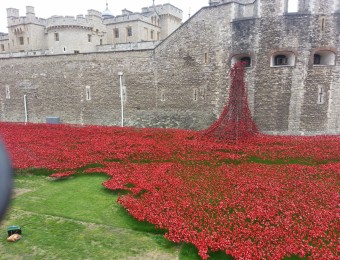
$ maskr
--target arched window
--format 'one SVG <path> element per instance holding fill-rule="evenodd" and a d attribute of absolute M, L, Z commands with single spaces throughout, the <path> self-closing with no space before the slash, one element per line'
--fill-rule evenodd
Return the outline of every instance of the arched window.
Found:
<path fill-rule="evenodd" d="M 271 60 L 271 67 L 290 66 L 294 66 L 295 64 L 295 55 L 293 52 L 287 51 L 281 51 L 283 52 L 278 52 L 273 54 Z"/>
<path fill-rule="evenodd" d="M 231 65 L 232 65 L 238 62 L 243 62 L 245 67 L 250 68 L 251 68 L 253 64 L 252 65 L 252 60 L 251 56 L 248 55 L 250 54 L 238 54 L 234 56 L 233 56 L 231 60 Z"/>
<path fill-rule="evenodd" d="M 322 50 L 314 53 L 313 61 L 313 65 L 319 66 L 317 65 L 324 66 L 331 66 L 335 65 L 335 60 L 336 56 L 334 52 L 330 51 Z"/>

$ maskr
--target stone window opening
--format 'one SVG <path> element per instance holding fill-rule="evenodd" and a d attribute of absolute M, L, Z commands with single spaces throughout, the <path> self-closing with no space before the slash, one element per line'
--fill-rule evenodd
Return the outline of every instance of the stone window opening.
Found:
<path fill-rule="evenodd" d="M 325 102 L 325 91 L 323 87 L 321 86 L 319 86 L 318 89 L 318 99 L 317 104 L 324 104 Z"/>
<path fill-rule="evenodd" d="M 1 44 L 1 51 L 5 51 L 5 45 L 3 44 Z"/>
<path fill-rule="evenodd" d="M 132 27 L 127 27 L 127 36 L 131 37 L 132 35 Z"/>
<path fill-rule="evenodd" d="M 86 99 L 87 101 L 91 100 L 91 91 L 90 86 L 86 86 Z"/>
<path fill-rule="evenodd" d="M 271 67 L 275 67 L 290 66 L 294 66 L 295 64 L 295 54 L 292 52 L 286 51 L 288 52 L 282 52 L 273 54 L 271 60 Z"/>
<path fill-rule="evenodd" d="M 64 46 L 63 51 L 66 52 L 66 48 Z"/>
<path fill-rule="evenodd" d="M 313 60 L 313 65 L 316 66 L 334 66 L 335 64 L 336 57 L 335 53 L 331 51 L 322 50 L 314 53 Z"/>
<path fill-rule="evenodd" d="M 79 54 L 81 52 L 78 50 L 74 50 L 74 54 Z"/>
<path fill-rule="evenodd" d="M 92 40 L 92 35 L 90 34 L 88 34 L 88 42 L 91 42 Z"/>
<path fill-rule="evenodd" d="M 325 18 L 322 18 L 321 23 L 321 31 L 324 31 L 325 29 Z"/>
<path fill-rule="evenodd" d="M 154 39 L 154 30 L 151 30 L 150 33 L 150 38 L 153 39 Z"/>
<path fill-rule="evenodd" d="M 10 99 L 10 87 L 8 86 L 6 86 L 6 99 Z"/>
<path fill-rule="evenodd" d="M 27 44 L 29 44 L 29 37 L 27 37 Z"/>
<path fill-rule="evenodd" d="M 24 45 L 24 37 L 19 37 L 19 41 L 20 45 Z"/>
<path fill-rule="evenodd" d="M 244 66 L 244 67 L 249 68 L 253 67 L 252 66 L 252 58 L 247 54 L 239 54 L 234 56 L 233 56 L 231 60 L 231 65 L 235 65 L 234 64 L 239 62 L 243 62 Z"/>
<path fill-rule="evenodd" d="M 55 37 L 55 41 L 59 41 L 59 33 L 55 33 L 54 35 Z"/>
<path fill-rule="evenodd" d="M 103 45 L 103 39 L 100 39 L 100 45 Z"/>
<path fill-rule="evenodd" d="M 119 29 L 117 28 L 114 29 L 114 34 L 115 38 L 119 38 Z"/>

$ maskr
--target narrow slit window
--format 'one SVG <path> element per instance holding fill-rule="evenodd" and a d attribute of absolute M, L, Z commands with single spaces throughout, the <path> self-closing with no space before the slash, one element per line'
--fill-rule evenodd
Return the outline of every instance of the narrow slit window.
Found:
<path fill-rule="evenodd" d="M 165 92 L 163 89 L 161 92 L 161 101 L 164 102 L 165 100 Z"/>
<path fill-rule="evenodd" d="M 323 87 L 321 86 L 319 86 L 318 89 L 318 99 L 317 104 L 324 104 L 325 100 L 325 91 Z"/>
<path fill-rule="evenodd" d="M 200 93 L 201 97 L 205 102 L 206 98 L 206 88 L 204 87 L 200 89 Z"/>
<path fill-rule="evenodd" d="M 321 31 L 324 31 L 325 29 L 325 18 L 322 18 L 321 23 Z"/>
<path fill-rule="evenodd" d="M 205 63 L 208 63 L 208 53 L 205 53 L 204 55 L 204 59 Z"/>
<path fill-rule="evenodd" d="M 91 100 L 91 91 L 90 86 L 86 86 L 86 100 L 89 100 L 87 101 Z"/>
<path fill-rule="evenodd" d="M 193 94 L 193 99 L 194 101 L 198 101 L 198 91 L 195 87 Z"/>
<path fill-rule="evenodd" d="M 6 99 L 10 99 L 10 87 L 8 86 L 6 86 Z"/>
<path fill-rule="evenodd" d="M 55 37 L 55 41 L 59 41 L 59 33 L 55 33 L 54 35 Z"/>

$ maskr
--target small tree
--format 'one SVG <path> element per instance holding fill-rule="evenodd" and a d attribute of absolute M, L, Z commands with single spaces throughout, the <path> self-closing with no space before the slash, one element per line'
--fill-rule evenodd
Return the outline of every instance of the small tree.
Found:
<path fill-rule="evenodd" d="M 232 67 L 231 72 L 231 83 L 229 95 L 229 100 L 218 120 L 213 123 L 208 129 L 204 130 L 203 134 L 204 136 L 221 140 L 232 140 L 236 141 L 242 139 L 253 136 L 258 133 L 258 129 L 253 119 L 252 118 L 248 103 L 247 96 L 244 79 L 244 67 L 245 67 L 243 62 L 238 62 Z"/>

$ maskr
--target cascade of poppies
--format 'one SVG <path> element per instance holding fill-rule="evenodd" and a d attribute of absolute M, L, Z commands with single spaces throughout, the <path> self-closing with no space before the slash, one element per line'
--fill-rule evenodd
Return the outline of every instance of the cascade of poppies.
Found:
<path fill-rule="evenodd" d="M 254 135 L 259 131 L 252 117 L 248 104 L 247 95 L 245 86 L 244 75 L 245 66 L 244 62 L 238 62 L 232 67 L 231 72 L 231 83 L 229 95 L 229 100 L 218 120 L 213 123 L 210 127 L 206 129 L 203 133 L 204 136 L 218 139 L 223 140 L 238 140 L 246 138 Z"/>

